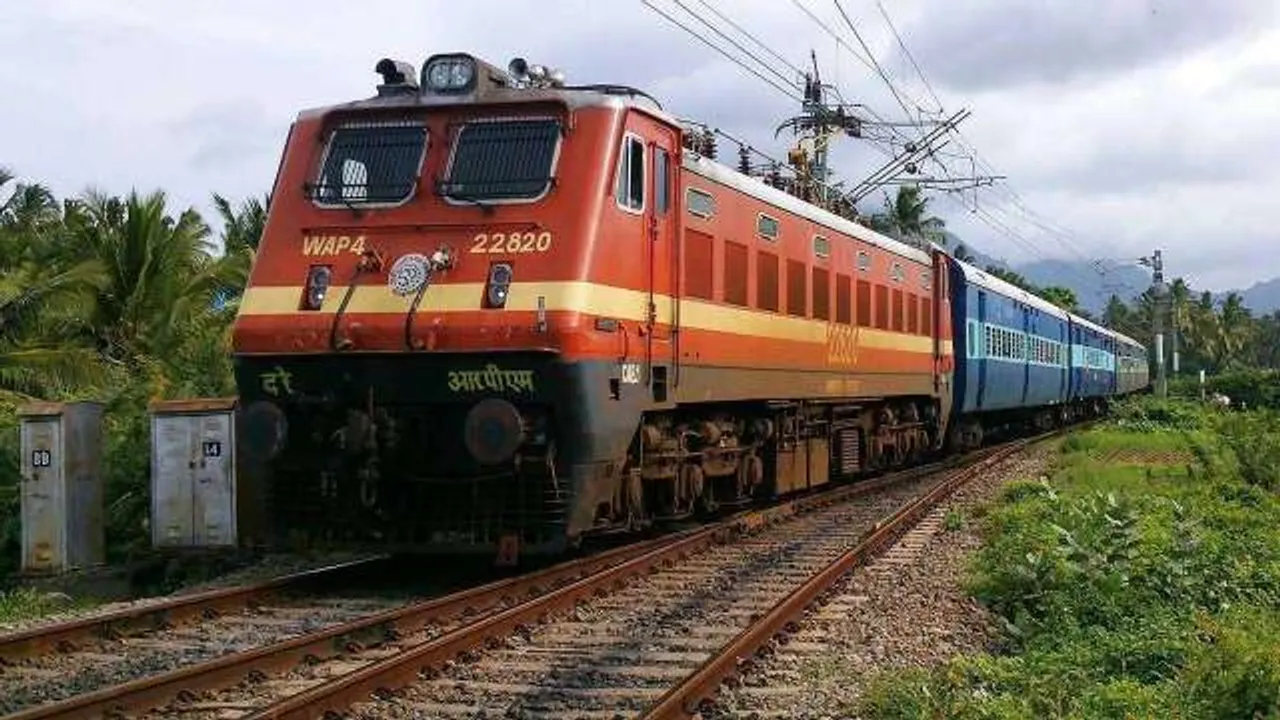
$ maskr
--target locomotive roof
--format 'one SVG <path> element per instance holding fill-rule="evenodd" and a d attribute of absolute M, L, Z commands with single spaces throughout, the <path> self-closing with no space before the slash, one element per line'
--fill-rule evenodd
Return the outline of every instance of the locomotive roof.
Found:
<path fill-rule="evenodd" d="M 1061 320 L 1066 320 L 1072 315 L 1059 307 L 1015 285 L 988 273 L 968 263 L 951 258 L 959 265 L 967 281 L 975 285 L 987 288 L 1014 299 Z"/>
<path fill-rule="evenodd" d="M 630 87 L 611 85 L 592 85 L 578 87 L 536 88 L 496 87 L 487 89 L 481 94 L 445 95 L 416 92 L 372 97 L 354 101 L 305 109 L 298 114 L 298 120 L 314 118 L 338 111 L 386 109 L 418 109 L 515 104 L 562 103 L 571 111 L 582 108 L 597 107 L 620 109 L 633 108 L 654 116 L 670 124 L 678 125 L 678 119 L 664 110 L 656 100 L 644 92 Z"/>
<path fill-rule="evenodd" d="M 686 169 L 714 181 L 718 182 L 835 231 L 843 233 L 898 255 L 927 265 L 931 262 L 929 254 L 921 250 L 876 232 L 868 228 L 769 185 L 757 178 L 745 175 L 732 168 L 693 152 L 685 151 L 683 164 Z"/>

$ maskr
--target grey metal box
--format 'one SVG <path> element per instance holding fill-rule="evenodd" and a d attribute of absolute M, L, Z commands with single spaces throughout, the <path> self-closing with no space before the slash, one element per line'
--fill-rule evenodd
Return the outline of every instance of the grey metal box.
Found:
<path fill-rule="evenodd" d="M 154 402 L 151 406 L 151 515 L 152 545 L 156 548 L 215 548 L 237 546 L 237 480 L 235 442 L 236 400 L 221 398 Z"/>
<path fill-rule="evenodd" d="M 19 408 L 22 459 L 20 501 L 21 506 L 22 548 L 21 570 L 25 573 L 54 573 L 103 563 L 105 559 L 102 458 L 103 450 L 103 407 L 95 402 L 55 403 L 38 401 Z"/>

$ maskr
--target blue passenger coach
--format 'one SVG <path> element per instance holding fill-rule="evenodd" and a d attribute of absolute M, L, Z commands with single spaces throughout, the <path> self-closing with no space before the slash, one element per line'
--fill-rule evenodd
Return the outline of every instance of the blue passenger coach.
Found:
<path fill-rule="evenodd" d="M 1071 366 L 1069 399 L 1079 401 L 1085 401 L 1096 406 L 1098 399 L 1115 394 L 1116 348 L 1115 333 L 1085 319 L 1072 315 L 1070 319 L 1071 331 Z"/>
<path fill-rule="evenodd" d="M 990 419 L 978 417 L 995 413 L 1023 416 L 1028 414 L 1041 416 L 1009 418 L 1035 420 L 1044 426 L 1050 423 L 1056 408 L 1067 400 L 1069 391 L 1068 367 L 1070 315 L 1058 307 L 1026 291 L 966 263 L 948 257 L 956 362 L 953 378 L 954 411 L 959 416 L 953 426 L 957 441 L 966 446 L 981 442 L 982 426 L 991 424 Z"/>

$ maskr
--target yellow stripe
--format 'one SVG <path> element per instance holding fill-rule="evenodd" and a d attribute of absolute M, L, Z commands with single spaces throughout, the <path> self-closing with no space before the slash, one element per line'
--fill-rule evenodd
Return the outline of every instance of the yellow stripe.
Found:
<path fill-rule="evenodd" d="M 511 284 L 506 309 L 514 311 L 536 311 L 541 296 L 547 311 L 577 311 L 626 321 L 641 322 L 645 320 L 649 295 L 645 292 L 586 282 L 529 282 Z M 826 344 L 829 322 L 769 313 L 686 298 L 680 301 L 680 327 L 819 344 Z M 303 290 L 301 286 L 255 286 L 247 289 L 240 303 L 240 315 L 251 316 L 297 314 Z M 434 284 L 426 290 L 419 307 L 425 314 L 480 310 L 485 283 Z M 396 296 L 386 285 L 357 286 L 347 305 L 346 313 L 405 313 L 411 305 L 412 296 Z M 932 352 L 932 340 L 928 337 L 862 327 L 854 329 L 861 347 L 910 351 L 923 353 Z M 346 291 L 346 286 L 332 286 L 319 313 L 336 313 Z M 672 321 L 672 300 L 670 296 L 653 296 L 657 321 Z M 942 341 L 944 355 L 950 353 L 951 341 Z"/>

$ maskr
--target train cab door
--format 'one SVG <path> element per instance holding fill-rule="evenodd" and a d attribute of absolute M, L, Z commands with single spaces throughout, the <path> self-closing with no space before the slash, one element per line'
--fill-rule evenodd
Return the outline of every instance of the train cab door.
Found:
<path fill-rule="evenodd" d="M 679 139 L 676 129 L 655 122 L 649 134 L 648 152 L 650 196 L 654 201 L 646 205 L 646 253 L 648 293 L 645 352 L 647 381 L 656 403 L 674 402 L 673 390 L 678 382 L 678 290 L 679 286 L 677 237 L 680 200 L 679 187 Z"/>

